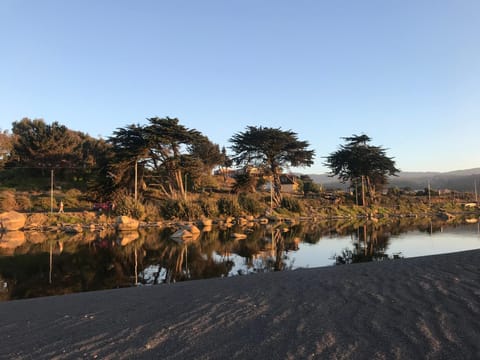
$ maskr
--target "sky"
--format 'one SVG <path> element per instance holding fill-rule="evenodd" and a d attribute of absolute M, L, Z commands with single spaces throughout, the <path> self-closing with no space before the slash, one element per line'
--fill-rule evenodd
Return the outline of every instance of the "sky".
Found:
<path fill-rule="evenodd" d="M 476 0 L 337 0 L 201 0 L 129 0 L 0 0 L 0 130 L 10 130 L 12 123 L 25 117 L 59 123 L 92 136 L 107 138 L 118 128 L 131 124 L 145 124 L 150 117 L 177 117 L 182 125 L 199 130 L 217 144 L 228 147 L 231 136 L 251 126 L 275 127 L 296 132 L 317 153 L 313 167 L 300 169 L 304 173 L 326 173 L 325 157 L 337 150 L 343 137 L 366 133 L 375 145 L 383 146 L 402 171 L 447 171 L 479 167 L 480 103 L 480 2 Z"/>

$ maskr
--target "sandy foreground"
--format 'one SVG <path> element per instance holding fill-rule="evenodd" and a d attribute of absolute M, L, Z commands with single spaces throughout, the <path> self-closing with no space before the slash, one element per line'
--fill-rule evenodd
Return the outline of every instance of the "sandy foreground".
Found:
<path fill-rule="evenodd" d="M 0 303 L 0 359 L 52 359 L 75 358 L 119 359 L 142 358 L 167 359 L 377 359 L 480 359 L 480 250 L 459 253 L 373 263 L 270 273 L 231 278 L 195 281 L 166 285 L 111 290 Z"/>

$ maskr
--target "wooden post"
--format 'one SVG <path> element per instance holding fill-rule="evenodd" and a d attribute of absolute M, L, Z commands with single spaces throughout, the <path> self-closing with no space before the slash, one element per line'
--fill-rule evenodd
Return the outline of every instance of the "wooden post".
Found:
<path fill-rule="evenodd" d="M 138 162 L 136 158 L 135 160 L 135 171 L 134 188 L 134 197 L 135 203 L 137 200 L 137 185 L 138 179 L 137 181 L 138 175 Z"/>
<path fill-rule="evenodd" d="M 430 181 L 428 181 L 428 205 L 430 211 L 431 203 L 431 196 Z"/>
<path fill-rule="evenodd" d="M 475 198 L 476 205 L 478 206 L 478 200 L 477 187 L 477 183 L 475 178 L 474 182 Z"/>
<path fill-rule="evenodd" d="M 362 174 L 361 178 L 362 194 L 362 206 L 365 207 L 365 196 L 364 181 L 364 177 Z"/>
<path fill-rule="evenodd" d="M 51 210 L 51 214 L 53 213 L 54 201 L 54 171 L 52 168 L 51 173 L 51 185 L 50 194 Z"/>

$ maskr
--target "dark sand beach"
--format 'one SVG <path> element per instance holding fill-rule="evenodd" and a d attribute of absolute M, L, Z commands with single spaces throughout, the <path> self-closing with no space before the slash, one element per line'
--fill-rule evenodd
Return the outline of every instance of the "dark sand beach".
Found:
<path fill-rule="evenodd" d="M 195 281 L 159 286 L 130 288 L 0 303 L 0 359 L 58 359 L 69 358 L 128 359 L 133 358 L 186 359 L 474 359 L 480 359 L 480 249 L 460 253 L 333 267 L 280 272 L 221 279 Z"/>

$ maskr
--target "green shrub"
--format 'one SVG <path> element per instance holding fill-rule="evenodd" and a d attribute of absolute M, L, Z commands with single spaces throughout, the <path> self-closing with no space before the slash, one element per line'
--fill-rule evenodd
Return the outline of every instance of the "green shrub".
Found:
<path fill-rule="evenodd" d="M 200 206 L 203 213 L 206 217 L 214 217 L 218 216 L 219 212 L 216 200 L 212 198 L 206 197 L 199 199 L 199 206 Z"/>
<path fill-rule="evenodd" d="M 264 212 L 265 208 L 264 204 L 263 204 L 252 196 L 251 196 L 247 194 L 243 193 L 239 195 L 238 201 L 239 205 L 243 210 L 249 214 L 254 215 L 258 215 Z"/>
<path fill-rule="evenodd" d="M 81 218 L 77 216 L 73 216 L 68 214 L 62 213 L 63 214 L 58 214 L 57 220 L 62 223 L 75 224 L 80 224 L 83 222 L 82 218 Z"/>
<path fill-rule="evenodd" d="M 166 219 L 182 218 L 186 217 L 187 212 L 185 208 L 185 204 L 182 202 L 178 200 L 170 199 L 168 199 L 164 202 L 163 202 L 160 208 L 161 216 Z"/>
<path fill-rule="evenodd" d="M 31 211 L 32 209 L 32 203 L 30 198 L 27 194 L 23 193 L 19 193 L 21 194 L 17 194 L 16 197 L 17 209 L 21 211 Z"/>
<path fill-rule="evenodd" d="M 145 209 L 143 205 L 140 201 L 136 201 L 132 196 L 121 194 L 116 196 L 115 203 L 115 214 L 118 215 L 128 216 L 139 220 L 143 220 L 145 216 Z"/>
<path fill-rule="evenodd" d="M 219 214 L 223 215 L 232 216 L 237 216 L 241 214 L 241 212 L 240 207 L 236 198 L 229 198 L 223 197 L 217 200 L 217 205 L 219 213 Z"/>
<path fill-rule="evenodd" d="M 80 190 L 76 189 L 69 189 L 65 194 L 63 201 L 65 205 L 65 207 L 74 208 L 79 208 L 81 205 L 82 192 Z"/>
<path fill-rule="evenodd" d="M 301 213 L 303 209 L 301 204 L 298 199 L 291 197 L 286 196 L 282 198 L 281 203 L 281 207 L 291 212 L 300 213 Z"/>
<path fill-rule="evenodd" d="M 149 202 L 147 203 L 146 203 L 144 207 L 145 209 L 145 220 L 148 221 L 157 221 L 160 217 L 160 213 L 158 207 L 153 203 Z"/>
<path fill-rule="evenodd" d="M 41 196 L 34 198 L 32 202 L 32 210 L 35 211 L 45 211 L 49 212 L 51 209 L 51 198 L 47 196 Z M 54 200 L 53 207 L 54 212 L 55 210 L 57 205 L 55 201 Z"/>
<path fill-rule="evenodd" d="M 200 218 L 203 214 L 202 208 L 199 204 L 191 201 L 172 199 L 168 199 L 161 205 L 160 209 L 162 217 L 166 219 L 176 219 L 191 220 Z"/>

